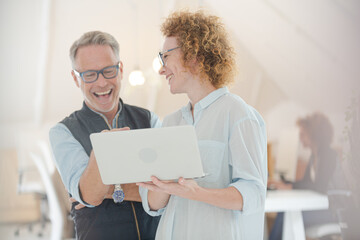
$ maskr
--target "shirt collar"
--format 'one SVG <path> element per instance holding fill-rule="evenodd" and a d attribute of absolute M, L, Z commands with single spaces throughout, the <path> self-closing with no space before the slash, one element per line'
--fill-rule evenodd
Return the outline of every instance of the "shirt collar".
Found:
<path fill-rule="evenodd" d="M 116 124 L 116 119 L 117 119 L 119 115 L 122 110 L 122 106 L 123 104 L 121 99 L 119 99 L 119 107 L 117 112 L 114 118 L 112 123 L 111 124 L 113 128 L 116 127 L 117 127 Z M 86 102 L 82 103 L 85 105 L 83 106 L 90 110 L 94 113 L 99 115 L 101 116 L 108 121 L 107 118 L 103 114 L 96 111 L 88 107 L 85 103 Z"/>
<path fill-rule="evenodd" d="M 229 91 L 227 87 L 223 87 L 213 91 L 205 97 L 195 104 L 194 108 L 194 112 L 199 111 L 206 108 L 214 102 L 219 98 L 225 94 L 229 93 Z M 182 108 L 182 111 L 191 111 L 191 105 L 190 101 L 187 105 Z"/>

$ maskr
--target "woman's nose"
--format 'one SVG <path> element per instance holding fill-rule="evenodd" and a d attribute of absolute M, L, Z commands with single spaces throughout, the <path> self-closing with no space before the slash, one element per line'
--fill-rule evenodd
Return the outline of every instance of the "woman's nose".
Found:
<path fill-rule="evenodd" d="M 161 66 L 158 72 L 160 75 L 164 75 L 165 73 L 165 66 Z"/>

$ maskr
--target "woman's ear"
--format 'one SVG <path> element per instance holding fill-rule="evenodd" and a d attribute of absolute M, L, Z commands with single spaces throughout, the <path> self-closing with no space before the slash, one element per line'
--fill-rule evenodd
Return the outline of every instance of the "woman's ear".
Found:
<path fill-rule="evenodd" d="M 192 74 L 196 74 L 200 73 L 199 63 L 196 57 L 194 57 L 189 60 L 188 61 L 188 66 Z"/>

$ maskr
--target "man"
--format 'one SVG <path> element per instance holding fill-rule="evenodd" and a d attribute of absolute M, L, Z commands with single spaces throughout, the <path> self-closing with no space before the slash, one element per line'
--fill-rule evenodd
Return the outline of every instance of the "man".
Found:
<path fill-rule="evenodd" d="M 70 48 L 70 56 L 73 69 L 71 73 L 77 87 L 81 89 L 84 99 L 83 107 L 64 119 L 50 130 L 49 136 L 57 167 L 67 190 L 76 201 L 72 205 L 71 211 L 75 224 L 77 239 L 154 239 L 159 217 L 154 218 L 146 214 L 143 209 L 138 191 L 138 187 L 134 184 L 112 185 L 103 185 L 95 158 L 89 136 L 92 133 L 119 128 L 123 130 L 156 127 L 160 127 L 160 122 L 157 116 L 145 109 L 125 104 L 119 97 L 121 82 L 123 75 L 123 66 L 119 56 L 119 44 L 111 34 L 98 31 L 84 33 Z M 122 193 L 126 194 L 124 199 L 116 198 Z M 87 206 L 81 209 L 82 205 Z"/>

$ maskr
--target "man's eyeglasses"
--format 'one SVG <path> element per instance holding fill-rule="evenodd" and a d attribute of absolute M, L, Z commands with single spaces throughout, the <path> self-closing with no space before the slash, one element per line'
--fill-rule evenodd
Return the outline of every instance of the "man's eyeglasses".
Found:
<path fill-rule="evenodd" d="M 109 79 L 113 78 L 117 76 L 119 71 L 119 63 L 116 63 L 118 64 L 112 66 L 106 67 L 102 69 L 97 71 L 95 70 L 90 70 L 79 73 L 78 71 L 74 70 L 73 70 L 77 77 L 81 77 L 82 80 L 86 83 L 90 83 L 95 82 L 98 78 L 100 73 L 102 74 L 105 79 Z"/>
<path fill-rule="evenodd" d="M 159 60 L 160 62 L 163 67 L 165 66 L 165 62 L 163 58 L 164 54 L 179 48 L 181 47 L 176 47 L 174 48 L 173 48 L 163 52 L 159 52 L 158 55 Z"/>

